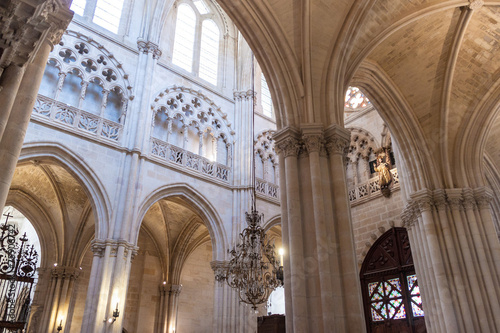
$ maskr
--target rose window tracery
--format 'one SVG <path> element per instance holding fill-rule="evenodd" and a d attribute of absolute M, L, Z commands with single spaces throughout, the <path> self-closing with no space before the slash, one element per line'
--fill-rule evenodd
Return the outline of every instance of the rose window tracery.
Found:
<path fill-rule="evenodd" d="M 370 102 L 367 97 L 363 94 L 359 88 L 355 87 L 349 87 L 346 92 L 345 99 L 345 105 L 343 105 L 347 108 L 354 109 L 361 109 L 366 107 L 370 105 Z"/>

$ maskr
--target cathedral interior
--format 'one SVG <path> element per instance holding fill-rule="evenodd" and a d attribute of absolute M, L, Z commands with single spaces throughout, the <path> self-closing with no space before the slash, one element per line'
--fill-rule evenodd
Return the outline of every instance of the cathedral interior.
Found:
<path fill-rule="evenodd" d="M 1 0 L 0 5 L 0 205 L 3 209 L 0 227 L 0 332 L 167 333 L 230 333 L 285 332 L 262 328 L 264 318 L 282 320 L 288 333 L 373 332 L 500 333 L 500 0 Z M 276 254 L 270 265 L 280 266 L 282 286 L 271 289 L 259 306 L 246 305 L 240 289 L 234 289 L 226 275 L 249 219 L 245 214 L 254 208 L 263 216 L 259 227 Z M 276 280 L 276 272 L 259 283 Z"/>

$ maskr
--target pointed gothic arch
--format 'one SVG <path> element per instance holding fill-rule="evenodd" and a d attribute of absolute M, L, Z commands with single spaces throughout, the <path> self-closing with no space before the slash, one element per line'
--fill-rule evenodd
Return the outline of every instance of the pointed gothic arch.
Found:
<path fill-rule="evenodd" d="M 138 222 L 133 231 L 131 237 L 134 243 L 136 242 L 139 234 L 140 227 L 145 215 L 152 205 L 161 199 L 165 199 L 171 197 L 178 197 L 184 200 L 191 209 L 199 215 L 207 228 L 211 239 L 213 260 L 223 260 L 226 255 L 226 251 L 228 247 L 227 235 L 225 234 L 221 219 L 214 206 L 198 191 L 189 185 L 184 184 L 172 184 L 161 187 L 150 194 L 139 206 L 138 215 L 136 220 Z"/>
<path fill-rule="evenodd" d="M 91 203 L 95 221 L 95 238 L 100 239 L 107 239 L 108 225 L 110 218 L 110 200 L 104 186 L 98 176 L 88 164 L 84 162 L 83 158 L 66 147 L 59 143 L 47 142 L 37 142 L 35 143 L 28 143 L 24 145 L 20 155 L 18 163 L 23 163 L 30 160 L 54 162 L 63 167 L 80 183 Z"/>

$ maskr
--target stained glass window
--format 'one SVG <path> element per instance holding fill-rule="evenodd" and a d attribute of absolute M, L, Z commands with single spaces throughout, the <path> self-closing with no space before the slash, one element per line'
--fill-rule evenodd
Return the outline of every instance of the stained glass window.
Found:
<path fill-rule="evenodd" d="M 407 277 L 408 281 L 408 288 L 410 292 L 411 300 L 411 304 L 412 308 L 413 316 L 416 317 L 424 316 L 424 312 L 422 306 L 422 301 L 418 284 L 416 275 L 410 275 Z"/>
<path fill-rule="evenodd" d="M 190 72 L 192 71 L 195 35 L 196 21 L 196 16 L 192 8 L 186 4 L 180 4 L 178 10 L 175 31 L 173 54 L 172 62 L 176 65 Z"/>
<path fill-rule="evenodd" d="M 199 77 L 215 85 L 216 85 L 217 81 L 219 46 L 219 36 L 220 32 L 218 27 L 213 20 L 203 20 L 202 27 L 200 59 Z"/>
<path fill-rule="evenodd" d="M 353 109 L 358 109 L 363 108 L 369 105 L 371 103 L 370 102 L 367 97 L 365 97 L 359 88 L 355 87 L 349 87 L 346 92 L 345 99 L 345 107 Z"/>
<path fill-rule="evenodd" d="M 382 321 L 386 319 L 402 319 L 406 318 L 406 314 L 405 307 L 403 303 L 402 287 L 399 278 L 394 278 L 386 281 L 374 282 L 368 284 L 368 288 L 371 305 L 372 321 Z"/>

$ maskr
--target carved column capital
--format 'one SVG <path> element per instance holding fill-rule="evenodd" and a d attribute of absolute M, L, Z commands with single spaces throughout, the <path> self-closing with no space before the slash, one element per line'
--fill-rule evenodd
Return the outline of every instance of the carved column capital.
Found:
<path fill-rule="evenodd" d="M 411 200 L 415 203 L 420 215 L 423 212 L 429 211 L 431 210 L 433 205 L 434 205 L 434 201 L 432 193 L 430 190 L 425 189 L 412 193 L 410 196 Z"/>
<path fill-rule="evenodd" d="M 54 279 L 74 279 L 76 280 L 79 276 L 81 271 L 79 268 L 64 266 L 56 266 L 58 267 L 54 267 L 51 271 L 51 277 Z"/>
<path fill-rule="evenodd" d="M 304 147 L 305 147 L 307 152 L 309 153 L 316 152 L 321 152 L 324 148 L 324 143 L 322 135 L 316 135 L 308 134 L 303 136 Z"/>
<path fill-rule="evenodd" d="M 350 137 L 351 135 L 349 131 L 339 126 L 334 124 L 326 129 L 325 134 L 325 142 L 326 149 L 329 155 L 340 155 L 347 156 L 348 149 L 350 142 Z"/>
<path fill-rule="evenodd" d="M 179 295 L 182 289 L 182 285 L 171 285 L 169 291 L 170 295 L 177 296 Z"/>
<path fill-rule="evenodd" d="M 448 205 L 448 203 L 445 191 L 442 189 L 438 189 L 433 192 L 434 205 L 437 207 L 438 210 L 446 209 Z"/>
<path fill-rule="evenodd" d="M 220 282 L 226 279 L 226 274 L 229 263 L 228 261 L 222 261 L 216 260 L 210 262 L 211 267 L 214 272 L 215 276 L 215 280 Z"/>
<path fill-rule="evenodd" d="M 2 32 L 0 35 L 0 45 L 3 45 L 3 51 L 0 57 L 0 67 L 4 68 L 12 64 L 18 66 L 23 66 L 31 61 L 39 49 L 42 43 L 49 42 L 53 45 L 58 43 L 64 32 L 71 20 L 73 15 L 68 6 L 64 2 L 52 0 L 44 1 L 5 1 L 0 7 L 0 13 L 2 24 Z"/>
<path fill-rule="evenodd" d="M 91 249 L 94 254 L 94 256 L 103 257 L 106 246 L 105 240 L 95 239 L 91 242 Z"/>
<path fill-rule="evenodd" d="M 492 200 L 493 198 L 493 193 L 491 189 L 483 186 L 474 190 L 474 196 L 477 203 L 478 208 L 481 209 L 489 208 Z"/>
<path fill-rule="evenodd" d="M 300 141 L 300 133 L 298 129 L 290 127 L 287 127 L 283 129 L 274 133 L 273 137 L 275 141 L 275 149 L 278 154 L 282 154 L 284 158 L 291 156 L 297 157 L 300 153 L 302 149 L 302 145 Z"/>
<path fill-rule="evenodd" d="M 257 93 L 250 89 L 249 90 L 243 91 L 234 91 L 233 94 L 234 99 L 238 101 L 244 100 L 248 101 L 252 99 L 253 97 L 255 100 Z"/>
<path fill-rule="evenodd" d="M 322 155 L 326 155 L 326 151 L 324 145 L 324 137 L 322 128 L 324 127 L 320 124 L 305 124 L 301 126 L 302 135 L 302 139 L 306 153 L 318 152 Z"/>
<path fill-rule="evenodd" d="M 153 59 L 158 59 L 162 56 L 162 52 L 157 44 L 150 41 L 148 41 L 144 40 L 140 38 L 137 40 L 137 44 L 139 52 L 141 52 L 145 54 L 151 53 L 153 57 Z"/>
<path fill-rule="evenodd" d="M 468 188 L 464 188 L 463 191 L 462 195 L 463 197 L 463 205 L 466 210 L 470 210 L 470 209 L 474 210 L 477 209 L 477 205 L 474 194 L 472 189 Z"/>
<path fill-rule="evenodd" d="M 452 210 L 459 210 L 463 209 L 463 203 L 462 190 L 460 189 L 446 189 L 446 193 L 447 199 L 449 205 Z"/>

